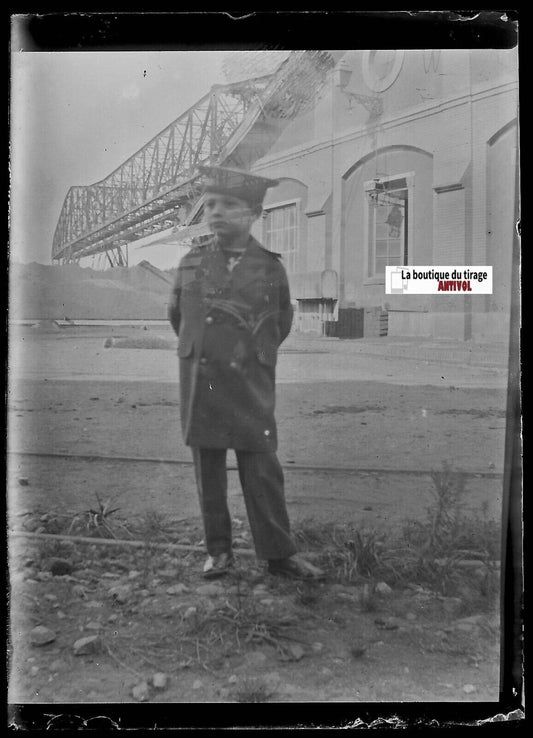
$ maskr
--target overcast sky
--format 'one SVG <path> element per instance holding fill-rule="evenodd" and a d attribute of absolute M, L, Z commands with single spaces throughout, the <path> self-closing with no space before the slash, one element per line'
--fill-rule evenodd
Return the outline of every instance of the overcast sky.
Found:
<path fill-rule="evenodd" d="M 287 52 L 158 51 L 148 52 L 16 52 L 12 53 L 10 122 L 11 137 L 10 257 L 12 261 L 51 263 L 52 238 L 68 188 L 75 185 L 89 185 L 103 179 L 203 96 L 214 83 L 224 83 L 270 71 L 287 56 Z M 146 259 L 163 268 L 172 264 L 171 246 L 162 246 L 137 250 L 130 246 L 130 264 Z"/>

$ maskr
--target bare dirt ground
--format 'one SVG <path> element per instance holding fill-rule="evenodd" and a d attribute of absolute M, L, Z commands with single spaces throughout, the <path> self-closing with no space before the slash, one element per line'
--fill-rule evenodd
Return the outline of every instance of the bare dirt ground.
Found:
<path fill-rule="evenodd" d="M 51 333 L 20 330 L 12 344 L 9 400 L 8 465 L 12 639 L 9 701 L 24 703 L 175 702 L 496 701 L 499 687 L 499 630 L 497 586 L 460 589 L 388 575 L 390 568 L 363 573 L 344 550 L 344 559 L 324 533 L 335 529 L 361 532 L 378 563 L 375 544 L 415 521 L 425 521 L 436 490 L 430 474 L 447 463 L 453 472 L 467 471 L 461 514 L 497 531 L 501 514 L 506 382 L 505 365 L 486 362 L 431 361 L 426 354 L 396 357 L 358 342 L 290 339 L 278 363 L 278 424 L 289 511 L 301 549 L 327 569 L 326 582 L 297 585 L 269 577 L 254 556 L 231 454 L 229 499 L 235 522 L 236 572 L 225 581 L 207 585 L 201 578 L 202 534 L 189 455 L 181 440 L 175 351 L 149 349 L 150 337 L 173 343 L 169 332 L 71 328 Z M 138 540 L 140 545 L 92 543 L 81 539 L 102 536 Z M 106 336 L 132 338 L 134 347 L 104 349 Z M 38 537 L 42 534 L 74 534 L 75 540 Z M 477 567 L 473 581 L 488 575 Z M 489 572 L 497 580 L 497 562 Z"/>

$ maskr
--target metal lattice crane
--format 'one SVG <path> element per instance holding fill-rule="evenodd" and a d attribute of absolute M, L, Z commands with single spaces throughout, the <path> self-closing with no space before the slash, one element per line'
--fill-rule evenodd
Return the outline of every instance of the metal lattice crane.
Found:
<path fill-rule="evenodd" d="M 324 52 L 293 52 L 275 73 L 230 84 L 218 85 L 104 179 L 92 185 L 71 187 L 67 193 L 53 238 L 52 259 L 66 263 L 91 255 L 105 253 L 111 265 L 127 265 L 127 244 L 184 223 L 199 192 L 198 165 L 206 163 L 219 164 L 227 159 L 259 116 L 289 119 L 310 101 L 310 90 L 316 90 L 334 61 Z"/>

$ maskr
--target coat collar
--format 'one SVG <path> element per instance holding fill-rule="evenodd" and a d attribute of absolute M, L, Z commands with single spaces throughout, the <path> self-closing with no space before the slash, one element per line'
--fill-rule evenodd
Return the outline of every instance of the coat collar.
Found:
<path fill-rule="evenodd" d="M 275 258 L 280 255 L 265 249 L 251 234 L 248 241 L 243 256 L 243 261 L 248 260 L 250 256 L 257 258 L 266 258 L 264 257 Z M 223 249 L 214 237 L 210 245 L 212 251 L 216 256 L 217 262 L 222 261 L 223 253 Z"/>

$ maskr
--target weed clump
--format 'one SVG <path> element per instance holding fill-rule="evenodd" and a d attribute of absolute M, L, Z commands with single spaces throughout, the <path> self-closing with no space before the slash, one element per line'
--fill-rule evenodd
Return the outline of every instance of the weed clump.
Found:
<path fill-rule="evenodd" d="M 110 518 L 121 509 L 118 507 L 112 507 L 112 500 L 103 501 L 95 491 L 97 505 L 74 515 L 67 531 L 67 535 L 76 534 L 81 534 L 88 536 L 117 539 L 124 536 L 124 531 L 129 538 L 133 537 L 123 522 Z"/>
<path fill-rule="evenodd" d="M 258 703 L 267 702 L 270 698 L 274 696 L 275 692 L 266 680 L 261 677 L 248 677 L 242 681 L 242 683 L 235 691 L 234 696 L 237 702 L 242 703 Z"/>
<path fill-rule="evenodd" d="M 404 586 L 414 583 L 428 588 L 442 596 L 460 596 L 473 604 L 486 605 L 498 592 L 498 578 L 495 563 L 499 558 L 499 526 L 488 518 L 487 505 L 482 506 L 480 516 L 475 518 L 466 515 L 464 509 L 466 490 L 466 474 L 452 471 L 445 462 L 442 469 L 432 473 L 431 502 L 421 520 L 407 520 L 396 532 L 386 531 L 366 527 L 360 528 L 352 524 L 319 526 L 308 520 L 295 527 L 295 536 L 303 550 L 318 552 L 318 563 L 337 581 L 362 585 L 364 592 L 373 593 L 375 582 L 383 581 L 391 585 Z M 373 608 L 373 598 L 370 594 L 364 599 L 369 608 Z"/>

